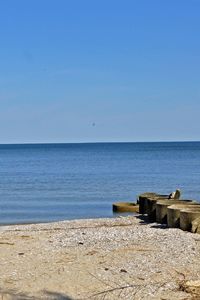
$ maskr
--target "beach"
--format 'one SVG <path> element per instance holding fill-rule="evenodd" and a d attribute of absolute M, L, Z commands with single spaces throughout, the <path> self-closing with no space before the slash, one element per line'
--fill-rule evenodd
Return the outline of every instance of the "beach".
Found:
<path fill-rule="evenodd" d="M 90 219 L 38 224 L 2 226 L 0 230 L 0 299 L 109 299 L 166 299 L 170 300 L 193 299 L 200 299 L 198 295 L 198 287 L 193 289 L 193 283 L 197 285 L 200 278 L 200 235 L 187 232 L 177 229 L 170 229 L 165 226 L 154 223 L 149 223 L 139 215 L 132 216 L 100 219 Z"/>

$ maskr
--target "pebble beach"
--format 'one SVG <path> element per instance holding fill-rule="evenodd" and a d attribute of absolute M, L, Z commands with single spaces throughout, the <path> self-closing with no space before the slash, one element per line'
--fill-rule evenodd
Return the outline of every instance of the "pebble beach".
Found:
<path fill-rule="evenodd" d="M 141 215 L 102 219 L 90 219 L 38 224 L 2 226 L 0 230 L 0 299 L 21 299 L 101 299 L 164 299 L 169 300 L 200 299 L 199 287 L 200 283 L 200 235 L 171 228 L 155 223 L 148 223 Z"/>

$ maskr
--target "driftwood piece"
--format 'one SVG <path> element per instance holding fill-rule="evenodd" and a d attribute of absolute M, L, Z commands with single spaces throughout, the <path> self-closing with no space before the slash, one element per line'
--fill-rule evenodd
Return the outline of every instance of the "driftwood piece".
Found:
<path fill-rule="evenodd" d="M 183 282 L 181 286 L 181 288 L 182 290 L 187 292 L 188 293 L 192 294 L 194 297 L 195 298 L 191 298 L 194 299 L 198 300 L 199 299 L 200 291 L 200 280 L 191 280 L 189 281 Z M 198 297 L 195 297 L 196 295 Z"/>

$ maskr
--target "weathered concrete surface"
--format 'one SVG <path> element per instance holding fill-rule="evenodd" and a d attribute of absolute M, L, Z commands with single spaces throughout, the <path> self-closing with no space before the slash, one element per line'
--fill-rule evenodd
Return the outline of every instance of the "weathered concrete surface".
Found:
<path fill-rule="evenodd" d="M 200 217 L 200 208 L 196 208 L 192 209 L 188 208 L 184 210 L 181 210 L 180 213 L 180 228 L 183 230 L 191 231 L 192 227 L 192 220 L 193 222 L 196 218 Z"/>
<path fill-rule="evenodd" d="M 200 234 L 200 217 L 197 218 L 192 221 L 192 228 L 191 232 Z"/>
<path fill-rule="evenodd" d="M 180 228 L 180 211 L 185 209 L 186 208 L 191 208 L 197 206 L 197 207 L 199 206 L 200 208 L 200 204 L 198 203 L 190 202 L 192 203 L 179 204 L 175 204 L 167 207 L 167 223 L 168 227 L 173 228 Z"/>

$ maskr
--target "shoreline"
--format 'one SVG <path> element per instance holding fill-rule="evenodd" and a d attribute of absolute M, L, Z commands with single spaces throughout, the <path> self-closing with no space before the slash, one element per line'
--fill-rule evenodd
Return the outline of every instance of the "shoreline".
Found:
<path fill-rule="evenodd" d="M 85 218 L 76 219 L 78 218 L 71 219 L 67 219 L 50 221 L 33 222 L 11 223 L 0 223 L 0 228 L 3 227 L 12 226 L 16 226 L 33 225 L 48 224 L 64 222 L 82 221 L 87 220 L 91 220 L 108 219 L 119 218 L 128 216 L 132 216 L 133 215 L 133 213 L 129 213 L 129 215 L 127 215 L 120 213 L 115 213 L 116 215 L 116 217 L 113 213 L 113 216 L 107 217 Z M 137 215 L 137 213 L 134 214 L 135 215 Z"/>
<path fill-rule="evenodd" d="M 76 299 L 131 299 L 164 299 L 173 300 L 194 299 L 192 294 L 182 287 L 189 281 L 200 280 L 200 235 L 187 232 L 177 229 L 168 228 L 155 223 L 148 223 L 141 215 L 133 216 L 106 218 L 69 220 L 56 222 L 18 225 L 8 225 L 0 227 L 0 295 L 5 299 Z"/>

